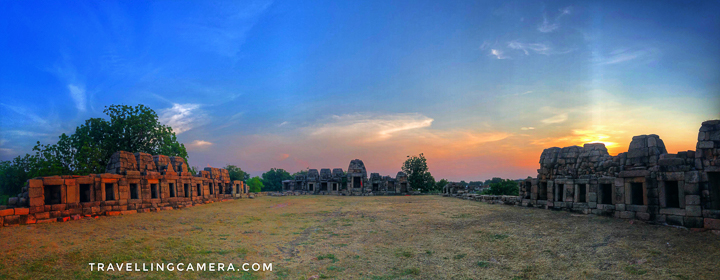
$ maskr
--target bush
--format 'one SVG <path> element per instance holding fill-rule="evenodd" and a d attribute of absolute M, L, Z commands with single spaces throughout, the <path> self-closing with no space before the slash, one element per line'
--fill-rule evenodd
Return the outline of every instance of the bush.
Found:
<path fill-rule="evenodd" d="M 483 191 L 482 194 L 487 195 L 511 195 L 515 196 L 519 195 L 518 183 L 515 180 L 506 179 L 499 182 L 491 183 L 489 188 Z"/>

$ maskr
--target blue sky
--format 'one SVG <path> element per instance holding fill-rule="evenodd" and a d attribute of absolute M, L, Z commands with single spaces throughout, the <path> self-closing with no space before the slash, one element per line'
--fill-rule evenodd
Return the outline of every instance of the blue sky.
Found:
<path fill-rule="evenodd" d="M 53 144 L 61 133 L 70 133 L 88 117 L 101 117 L 104 106 L 115 104 L 144 104 L 157 111 L 163 122 L 172 126 L 189 149 L 190 164 L 201 167 L 235 164 L 257 176 L 273 166 L 293 172 L 305 168 L 346 168 L 350 160 L 360 157 L 372 172 L 395 175 L 407 155 L 424 153 L 436 178 L 475 180 L 496 176 L 519 178 L 534 174 L 541 150 L 553 146 L 581 145 L 587 142 L 605 142 L 612 155 L 626 150 L 632 135 L 655 133 L 665 140 L 670 152 L 693 149 L 701 121 L 720 117 L 720 26 L 718 1 L 696 1 L 669 3 L 625 1 L 449 1 L 252 1 L 65 2 L 1 1 L 0 6 L 0 93 L 0 161 L 29 152 L 36 141 Z"/>

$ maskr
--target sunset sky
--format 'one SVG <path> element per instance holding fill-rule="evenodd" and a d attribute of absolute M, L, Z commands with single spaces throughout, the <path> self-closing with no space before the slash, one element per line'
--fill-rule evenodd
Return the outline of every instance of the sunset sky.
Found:
<path fill-rule="evenodd" d="M 720 118 L 720 3 L 716 1 L 579 1 L 276 1 L 272 2 L 164 1 L 38 1 L 1 1 L 0 14 L 0 161 L 30 152 L 36 141 L 53 144 L 61 133 L 70 133 L 87 118 L 104 116 L 103 107 L 113 104 L 144 104 L 156 110 L 162 122 L 171 126 L 188 149 L 190 165 L 201 167 L 234 164 L 256 176 L 275 166 L 293 172 L 307 168 L 344 168 L 355 158 L 362 159 L 369 171 L 394 176 L 407 156 L 424 153 L 435 179 L 482 180 L 493 177 L 522 178 L 535 175 L 542 149 L 604 141 L 612 155 L 626 151 L 633 135 L 659 134 L 671 153 L 695 149 L 698 129 L 703 120 Z"/>

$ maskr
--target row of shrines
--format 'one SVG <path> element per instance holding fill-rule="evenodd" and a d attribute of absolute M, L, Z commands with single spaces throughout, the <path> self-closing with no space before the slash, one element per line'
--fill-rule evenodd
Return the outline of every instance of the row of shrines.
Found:
<path fill-rule="evenodd" d="M 59 218 L 92 215 L 106 215 L 156 211 L 163 209 L 180 208 L 233 198 L 248 196 L 248 189 L 242 181 L 231 181 L 227 170 L 209 167 L 195 174 L 190 173 L 184 158 L 120 151 L 113 154 L 106 168 L 106 173 L 83 176 L 72 175 L 43 177 L 30 179 L 18 198 L 13 199 L 16 205 L 10 205 L 13 209 L 0 210 L 0 225 L 52 221 Z"/>
<path fill-rule="evenodd" d="M 643 135 L 633 137 L 628 151 L 614 156 L 609 155 L 604 144 L 586 144 L 582 147 L 548 148 L 542 152 L 537 177 L 527 179 L 519 183 L 520 195 L 517 200 L 520 205 L 614 216 L 618 218 L 637 219 L 686 227 L 720 230 L 720 120 L 704 121 L 699 131 L 696 149 L 672 154 L 668 153 L 662 140 L 656 135 Z"/>
<path fill-rule="evenodd" d="M 347 174 L 341 168 L 329 169 L 321 169 L 319 173 L 317 169 L 309 169 L 306 175 L 296 175 L 293 180 L 286 180 L 282 182 L 283 191 L 290 192 L 301 192 L 313 194 L 354 195 L 381 195 L 410 194 L 411 190 L 408 183 L 407 176 L 404 172 L 398 172 L 395 178 L 388 176 L 382 176 L 378 173 L 371 173 L 370 177 L 368 178 L 366 169 L 362 160 L 355 159 L 350 162 Z"/>

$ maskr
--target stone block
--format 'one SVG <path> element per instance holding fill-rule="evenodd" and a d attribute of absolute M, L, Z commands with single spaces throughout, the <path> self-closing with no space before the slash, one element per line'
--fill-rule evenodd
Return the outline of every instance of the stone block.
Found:
<path fill-rule="evenodd" d="M 42 179 L 43 183 L 43 185 L 63 185 L 64 183 L 64 179 L 60 178 L 47 177 Z"/>
<path fill-rule="evenodd" d="M 30 213 L 29 208 L 15 208 L 14 211 L 14 215 L 28 215 Z"/>
<path fill-rule="evenodd" d="M 704 224 L 704 219 L 700 217 L 684 217 L 684 226 L 690 228 L 703 228 Z"/>
<path fill-rule="evenodd" d="M 49 219 L 50 218 L 50 214 L 47 212 L 42 212 L 40 213 L 35 213 L 34 216 L 37 220 L 45 219 Z"/>
<path fill-rule="evenodd" d="M 105 214 L 107 216 L 117 216 L 121 215 L 121 212 L 119 211 L 106 211 Z"/>
<path fill-rule="evenodd" d="M 710 149 L 714 148 L 714 142 L 712 141 L 701 141 L 697 142 L 697 148 L 700 149 Z"/>
<path fill-rule="evenodd" d="M 685 198 L 685 202 L 686 206 L 696 205 L 700 205 L 701 202 L 700 197 L 699 195 L 687 195 L 686 193 Z"/>
<path fill-rule="evenodd" d="M 588 208 L 597 208 L 597 203 L 595 202 L 588 202 L 587 205 Z"/>
<path fill-rule="evenodd" d="M 44 206 L 31 206 L 29 211 L 31 214 L 34 213 L 44 212 Z"/>
<path fill-rule="evenodd" d="M 19 224 L 20 220 L 20 216 L 18 215 L 10 215 L 4 217 L 4 223 L 3 221 L 4 226 L 16 225 Z"/>
<path fill-rule="evenodd" d="M 66 210 L 66 204 L 55 204 L 51 206 L 51 210 L 54 211 L 61 211 Z"/>
<path fill-rule="evenodd" d="M 38 219 L 36 220 L 36 224 L 40 224 L 51 223 L 57 222 L 57 219 L 55 218 L 49 218 L 47 219 Z"/>
<path fill-rule="evenodd" d="M 701 217 L 702 215 L 702 210 L 700 206 L 692 205 L 694 206 L 686 206 L 685 210 L 686 214 L 686 216 L 695 217 Z"/>
<path fill-rule="evenodd" d="M 659 213 L 664 215 L 668 215 L 685 216 L 686 214 L 686 213 L 685 209 L 677 208 L 661 208 L 659 211 Z"/>
<path fill-rule="evenodd" d="M 684 226 L 684 217 L 682 216 L 671 215 L 667 215 L 666 219 L 666 223 L 670 225 Z"/>
<path fill-rule="evenodd" d="M 686 195 L 698 195 L 700 194 L 700 190 L 699 185 L 698 183 L 687 183 L 687 181 L 684 185 L 684 190 Z"/>
<path fill-rule="evenodd" d="M 626 207 L 626 204 L 616 204 L 615 207 L 616 205 L 616 210 L 619 211 L 625 211 Z"/>
<path fill-rule="evenodd" d="M 624 219 L 631 219 L 635 218 L 636 212 L 628 211 L 620 211 L 619 218 Z"/>
<path fill-rule="evenodd" d="M 8 216 L 13 215 L 14 215 L 14 209 L 3 209 L 5 210 L 0 210 L 0 217 Z"/>
<path fill-rule="evenodd" d="M 720 230 L 720 219 L 704 218 L 704 228 L 716 230 Z"/>
<path fill-rule="evenodd" d="M 650 215 L 649 213 L 637 212 L 636 215 L 637 219 L 645 221 L 649 221 L 650 219 Z"/>

